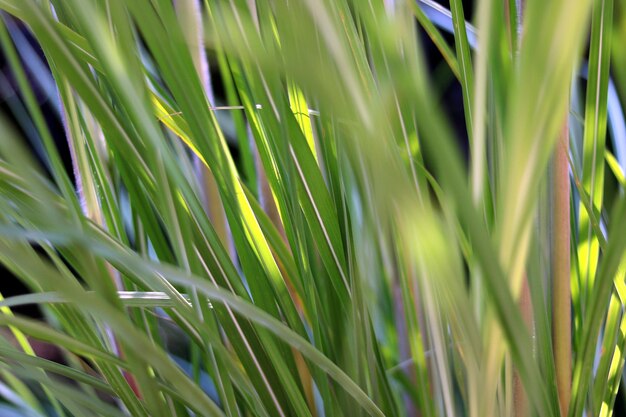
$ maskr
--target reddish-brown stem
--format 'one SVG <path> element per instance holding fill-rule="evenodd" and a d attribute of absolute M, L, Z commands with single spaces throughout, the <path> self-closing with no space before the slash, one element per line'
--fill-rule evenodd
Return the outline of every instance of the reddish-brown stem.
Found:
<path fill-rule="evenodd" d="M 571 392 L 571 298 L 570 275 L 570 190 L 568 156 L 569 140 L 568 124 L 565 122 L 556 147 L 553 163 L 553 173 L 552 236 L 552 251 L 551 255 L 553 283 L 552 287 L 553 301 L 553 345 L 560 410 L 563 417 L 567 415 Z"/>
<path fill-rule="evenodd" d="M 515 370 L 513 377 L 513 395 L 514 417 L 524 417 L 528 415 L 529 411 L 528 402 L 519 373 Z M 523 278 L 519 302 L 519 305 L 525 325 L 532 334 L 534 327 L 532 301 L 527 277 L 526 274 Z"/>

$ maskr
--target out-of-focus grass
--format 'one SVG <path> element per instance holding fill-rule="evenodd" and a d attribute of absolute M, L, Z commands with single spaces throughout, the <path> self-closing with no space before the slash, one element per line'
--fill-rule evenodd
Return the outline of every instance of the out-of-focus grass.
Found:
<path fill-rule="evenodd" d="M 257 1 L 139 0 L 0 0 L 0 9 L 25 23 L 42 47 L 57 93 L 74 170 L 66 171 L 26 76 L 12 26 L 0 25 L 0 39 L 46 158 L 43 168 L 4 119 L 0 125 L 0 261 L 29 287 L 33 294 L 3 299 L 0 323 L 10 329 L 0 343 L 1 396 L 22 415 L 243 416 L 439 415 L 496 416 L 611 415 L 624 365 L 624 268 L 626 208 L 621 190 L 626 162 L 617 151 L 626 139 L 606 128 L 608 113 L 622 111 L 608 96 L 611 68 L 617 74 L 626 69 L 619 46 L 624 4 L 606 0 L 571 2 L 529 0 L 525 2 L 478 1 L 476 29 L 466 22 L 462 2 L 453 0 L 451 13 L 428 2 L 324 0 Z M 461 83 L 470 154 L 468 165 L 441 109 L 416 35 L 423 26 Z M 40 358 L 29 344 L 39 339 L 59 347 L 64 364 Z M 45 311 L 45 323 L 13 315 L 12 307 L 35 303 Z M 216 103 L 207 65 L 217 67 L 228 103 Z M 439 31 L 449 23 L 456 37 L 450 46 Z M 588 82 L 580 83 L 577 75 L 586 62 Z M 623 77 L 617 77 L 618 90 L 624 92 Z M 237 146 L 240 162 L 230 153 Z"/>

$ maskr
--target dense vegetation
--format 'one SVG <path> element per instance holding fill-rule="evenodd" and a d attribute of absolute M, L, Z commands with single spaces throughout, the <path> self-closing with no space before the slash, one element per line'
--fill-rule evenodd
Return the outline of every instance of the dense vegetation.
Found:
<path fill-rule="evenodd" d="M 0 414 L 31 416 L 465 416 L 611 416 L 618 395 L 626 345 L 626 203 L 623 192 L 626 163 L 626 127 L 619 97 L 626 100 L 626 2 L 622 0 L 479 0 L 470 26 L 461 0 L 450 0 L 450 10 L 424 0 L 0 0 L 0 44 L 19 90 L 20 107 L 13 108 L 13 120 L 0 116 L 0 263 L 28 287 L 30 293 L 0 300 Z M 465 145 L 441 107 L 441 81 L 447 74 L 462 85 Z M 65 145 L 57 142 L 35 93 L 45 87 L 63 121 Z M 437 47 L 446 65 L 434 75 L 424 60 L 423 34 Z M 15 22 L 28 27 L 46 59 L 25 49 Z M 44 320 L 15 315 L 14 310 L 35 303 Z M 71 170 L 62 163 L 64 146 L 69 149 Z M 44 348 L 56 350 L 58 358 L 45 355 Z M 219 85 L 223 102 L 213 91 Z"/>

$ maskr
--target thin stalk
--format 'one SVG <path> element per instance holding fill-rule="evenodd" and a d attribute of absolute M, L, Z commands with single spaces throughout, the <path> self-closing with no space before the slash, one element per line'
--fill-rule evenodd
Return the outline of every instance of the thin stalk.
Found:
<path fill-rule="evenodd" d="M 567 416 L 571 393 L 572 356 L 571 339 L 571 299 L 570 276 L 570 191 L 568 158 L 569 140 L 568 122 L 566 121 L 561 132 L 556 148 L 553 161 L 553 187 L 551 260 L 552 264 L 553 289 L 552 293 L 553 317 L 553 349 L 555 360 L 557 386 L 561 416 Z"/>
<path fill-rule="evenodd" d="M 81 203 L 81 208 L 85 216 L 101 226 L 106 227 L 102 210 L 95 193 L 95 187 L 92 176 L 87 167 L 85 150 L 81 147 L 80 130 L 76 124 L 72 125 L 77 119 L 76 108 L 69 104 L 63 99 L 61 91 L 56 90 L 61 110 L 61 119 L 64 131 L 66 136 L 77 187 L 76 191 Z M 111 347 L 120 358 L 124 358 L 125 354 L 119 341 L 106 325 L 108 339 Z M 122 371 L 124 378 L 136 396 L 141 399 L 142 395 L 135 377 L 131 372 Z M 120 275 L 114 268 L 107 264 L 106 268 L 107 272 L 118 291 L 124 290 Z M 63 80 L 61 85 L 67 98 L 71 97 L 71 91 L 68 82 Z"/>
<path fill-rule="evenodd" d="M 255 142 L 250 125 L 247 120 L 245 123 L 245 129 L 246 136 L 240 138 L 242 150 L 247 145 L 252 157 L 254 170 L 256 174 L 256 184 L 259 202 L 262 208 L 276 228 L 285 245 L 289 248 L 289 243 L 280 213 L 272 192 L 272 190 L 262 163 L 261 156 Z M 312 416 L 317 417 L 318 412 L 315 399 L 312 374 L 304 358 L 298 350 L 292 348 L 291 351 L 294 357 L 295 363 L 306 401 Z M 292 282 L 295 277 L 289 276 L 283 265 L 279 262 L 278 267 L 282 275 L 285 279 L 287 289 L 291 297 L 294 301 L 299 314 L 304 315 L 303 307 L 299 301 L 300 297 Z M 255 0 L 247 0 L 247 6 L 251 17 L 257 31 L 260 33 L 259 15 L 257 5 Z M 243 140 L 248 140 L 245 146 Z"/>
<path fill-rule="evenodd" d="M 493 9 L 492 0 L 480 1 L 477 12 L 478 16 L 478 37 L 483 43 L 482 47 L 478 48 L 474 62 L 476 66 L 474 81 L 473 96 L 472 132 L 470 136 L 472 139 L 471 169 L 472 187 L 472 198 L 475 205 L 479 203 L 483 197 L 485 180 L 486 136 L 486 118 L 487 96 L 488 74 L 488 44 L 487 40 L 492 33 L 493 29 L 492 18 L 491 14 Z"/>
<path fill-rule="evenodd" d="M 177 0 L 175 5 L 179 20 L 197 72 L 204 87 L 207 99 L 212 109 L 216 106 L 208 62 L 204 46 L 204 40 L 202 16 L 202 11 L 200 0 Z M 199 157 L 194 155 L 194 167 L 201 189 L 201 197 L 206 211 L 223 245 L 229 252 L 231 259 L 235 259 L 235 253 L 232 239 L 222 201 L 214 175 Z"/>
<path fill-rule="evenodd" d="M 522 33 L 522 25 L 524 0 L 505 0 L 504 7 L 508 17 L 508 29 L 511 36 L 511 47 L 515 54 L 515 59 L 518 58 L 521 45 Z M 527 396 L 518 370 L 516 369 L 513 374 L 513 417 L 523 417 L 529 415 L 530 409 Z M 528 281 L 528 276 L 525 272 L 522 280 L 520 298 L 518 302 L 524 322 L 532 335 L 534 331 L 534 322 L 531 293 Z"/>
<path fill-rule="evenodd" d="M 529 415 L 530 408 L 528 403 L 528 399 L 524 390 L 521 378 L 518 372 L 514 370 L 513 379 L 513 417 L 523 417 Z M 533 317 L 532 300 L 527 276 L 526 273 L 523 279 L 519 302 L 520 308 L 524 322 L 532 335 L 533 333 L 534 321 Z"/>

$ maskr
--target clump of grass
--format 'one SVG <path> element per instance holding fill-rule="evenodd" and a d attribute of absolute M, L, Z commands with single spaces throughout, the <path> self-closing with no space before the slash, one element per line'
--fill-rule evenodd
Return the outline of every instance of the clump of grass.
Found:
<path fill-rule="evenodd" d="M 450 13 L 428 1 L 292 0 L 288 1 L 108 0 L 1 0 L 0 42 L 18 84 L 26 118 L 34 128 L 43 166 L 5 118 L 0 121 L 0 261 L 33 292 L 1 300 L 0 393 L 8 409 L 32 416 L 341 416 L 555 416 L 612 415 L 623 370 L 626 322 L 624 304 L 626 204 L 622 195 L 624 160 L 623 113 L 608 74 L 626 69 L 611 41 L 622 32 L 624 4 L 606 0 L 576 2 L 527 0 L 521 10 L 515 2 L 479 1 L 476 29 L 466 21 L 462 1 L 452 0 Z M 418 35 L 424 29 L 461 85 L 470 156 L 467 167 L 427 70 Z M 35 65 L 20 46 L 14 18 L 26 24 L 41 47 L 49 70 L 38 73 L 52 88 L 71 154 L 72 170 L 67 170 L 27 78 Z M 12 308 L 35 303 L 46 313 L 43 322 L 14 315 Z M 31 346 L 39 340 L 55 345 L 64 359 L 55 363 L 43 357 Z M 219 81 L 226 102 L 219 102 L 213 91 Z M 441 30 L 454 32 L 454 45 L 447 44 Z"/>

